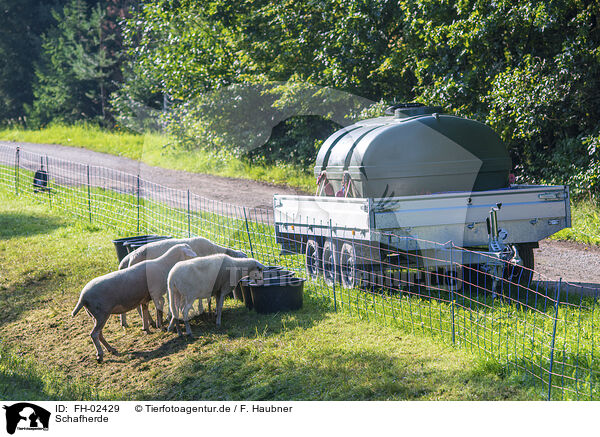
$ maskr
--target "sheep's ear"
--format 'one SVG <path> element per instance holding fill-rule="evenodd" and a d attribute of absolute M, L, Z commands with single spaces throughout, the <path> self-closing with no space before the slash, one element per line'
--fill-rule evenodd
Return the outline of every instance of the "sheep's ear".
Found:
<path fill-rule="evenodd" d="M 185 247 L 184 252 L 187 256 L 193 257 L 191 258 L 197 257 L 197 254 L 190 248 L 186 248 Z"/>

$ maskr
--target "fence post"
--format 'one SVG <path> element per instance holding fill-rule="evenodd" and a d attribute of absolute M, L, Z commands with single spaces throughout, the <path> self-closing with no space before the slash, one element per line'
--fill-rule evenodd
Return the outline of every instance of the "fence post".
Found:
<path fill-rule="evenodd" d="M 19 193 L 18 186 L 19 188 L 19 176 L 20 156 L 20 147 L 16 147 L 15 166 L 15 194 L 18 195 Z"/>
<path fill-rule="evenodd" d="M 188 188 L 187 193 L 187 216 L 188 234 L 188 238 L 192 237 L 191 236 L 191 220 L 190 216 L 191 212 L 190 207 L 190 191 Z"/>
<path fill-rule="evenodd" d="M 451 300 L 451 305 L 452 327 L 452 341 L 455 346 L 455 312 L 454 291 L 453 282 L 452 280 L 448 280 L 449 286 L 450 284 Z M 455 244 L 451 243 L 452 244 L 450 248 L 451 252 L 451 265 L 449 270 L 448 271 L 450 276 L 452 271 L 453 270 L 451 270 L 454 265 L 453 260 L 453 249 L 454 245 Z"/>
<path fill-rule="evenodd" d="M 50 184 L 50 179 L 49 162 L 48 155 L 45 156 L 46 164 L 47 182 L 47 186 L 46 186 L 48 194 L 50 208 L 52 205 L 51 189 Z"/>
<path fill-rule="evenodd" d="M 561 286 L 562 278 L 559 278 L 558 288 L 556 292 L 555 313 L 552 340 L 551 347 L 551 351 L 549 371 L 548 396 L 547 400 L 549 401 L 551 400 L 552 380 L 553 363 L 554 359 L 555 341 L 557 324 L 558 316 L 558 309 L 559 297 Z"/>
<path fill-rule="evenodd" d="M 87 165 L 87 182 L 88 202 L 89 219 L 90 223 L 92 223 L 92 219 L 91 202 L 90 180 L 90 167 L 91 166 Z"/>
<path fill-rule="evenodd" d="M 245 222 L 250 248 L 252 258 L 254 258 L 253 249 L 251 238 L 250 234 L 249 229 L 248 221 L 246 211 L 246 207 L 243 207 Z"/>
<path fill-rule="evenodd" d="M 140 232 L 140 177 L 138 173 L 136 180 L 137 180 L 137 234 L 141 233 Z"/>
<path fill-rule="evenodd" d="M 591 362 L 594 363 L 594 353 L 593 355 L 594 347 L 594 326 L 593 322 L 594 310 L 598 297 L 598 289 L 595 289 L 594 294 L 594 298 L 592 302 L 591 317 L 590 315 L 591 323 L 591 328 L 590 332 L 592 333 L 591 338 L 591 349 L 590 347 L 591 355 Z M 591 377 L 592 372 L 590 368 L 590 400 L 594 400 L 593 395 L 593 385 Z"/>
<path fill-rule="evenodd" d="M 334 303 L 334 311 L 338 312 L 337 311 L 336 287 L 337 266 L 334 261 L 333 263 L 332 263 L 334 267 L 333 278 L 333 284 L 332 284 Z M 334 260 L 335 260 L 335 246 L 333 238 L 332 224 L 332 220 L 330 218 L 329 222 L 330 238 L 330 240 L 332 244 L 332 248 L 334 251 L 332 255 Z"/>

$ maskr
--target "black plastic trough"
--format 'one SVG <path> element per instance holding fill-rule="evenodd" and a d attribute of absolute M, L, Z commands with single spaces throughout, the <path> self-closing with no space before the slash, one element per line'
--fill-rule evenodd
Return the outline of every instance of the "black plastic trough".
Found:
<path fill-rule="evenodd" d="M 129 251 L 127 252 L 130 253 L 142 246 L 146 244 L 171 238 L 166 236 L 148 236 L 148 238 L 143 238 L 128 242 L 124 243 L 125 248 Z"/>
<path fill-rule="evenodd" d="M 267 280 L 261 285 L 254 282 L 249 282 L 248 286 L 250 289 L 253 308 L 258 313 L 267 313 L 291 311 L 300 309 L 303 304 L 303 288 L 305 279 L 301 278 L 287 277 Z"/>
<path fill-rule="evenodd" d="M 140 236 L 135 236 L 125 237 L 113 240 L 112 241 L 115 247 L 117 253 L 118 263 L 131 251 L 128 248 L 128 244 L 134 242 L 144 242 L 144 244 L 150 240 L 154 239 L 158 240 L 162 239 L 171 238 L 166 236 L 148 235 L 142 235 Z"/>
<path fill-rule="evenodd" d="M 263 278 L 257 281 L 260 283 L 267 281 L 277 280 L 280 278 L 293 278 L 293 272 L 287 270 L 283 270 L 281 267 L 273 268 L 270 266 L 262 271 Z M 252 280 L 247 276 L 240 280 L 237 290 L 239 293 L 237 297 L 244 301 L 246 307 L 250 310 L 254 307 L 253 306 L 249 284 Z"/>

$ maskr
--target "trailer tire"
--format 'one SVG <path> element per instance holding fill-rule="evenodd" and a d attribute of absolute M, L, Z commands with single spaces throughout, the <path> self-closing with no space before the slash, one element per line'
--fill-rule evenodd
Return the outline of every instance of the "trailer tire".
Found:
<path fill-rule="evenodd" d="M 310 279 L 315 280 L 318 278 L 321 271 L 321 250 L 317 241 L 310 239 L 306 242 L 305 257 L 305 267 L 307 275 Z"/>
<path fill-rule="evenodd" d="M 335 243 L 329 239 L 325 241 L 322 252 L 322 266 L 323 278 L 327 285 L 333 286 L 336 281 L 339 262 Z"/>
<path fill-rule="evenodd" d="M 353 244 L 347 243 L 343 243 L 340 253 L 340 273 L 342 286 L 347 289 L 351 289 L 359 285 L 360 277 L 358 270 L 355 248 Z"/>

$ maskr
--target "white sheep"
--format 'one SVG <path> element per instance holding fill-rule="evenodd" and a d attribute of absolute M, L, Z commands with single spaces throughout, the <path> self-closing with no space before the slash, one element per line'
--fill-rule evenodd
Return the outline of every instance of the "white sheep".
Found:
<path fill-rule="evenodd" d="M 147 305 L 152 297 L 164 294 L 169 271 L 177 262 L 193 258 L 197 254 L 187 245 L 181 244 L 173 247 L 162 256 L 156 259 L 142 262 L 130 268 L 109 273 L 92 280 L 84 286 L 77 304 L 72 313 L 74 317 L 83 306 L 96 323 L 90 335 L 97 351 L 97 358 L 100 363 L 103 358 L 102 343 L 110 353 L 117 354 L 116 350 L 107 343 L 102 334 L 102 329 L 111 314 L 121 314 L 141 306 L 142 312 L 143 329 L 149 333 L 149 315 Z M 157 302 L 157 320 L 162 322 L 162 313 L 159 313 Z"/>
<path fill-rule="evenodd" d="M 246 258 L 247 256 L 244 252 L 235 250 L 216 244 L 205 238 L 201 237 L 190 237 L 192 238 L 172 239 L 166 239 L 153 242 L 144 245 L 133 251 L 123 258 L 119 265 L 119 269 L 128 268 L 140 262 L 147 260 L 155 259 L 162 255 L 170 248 L 178 244 L 188 244 L 198 256 L 204 256 L 222 253 L 238 258 Z M 126 314 L 124 313 L 120 315 L 121 325 L 125 328 L 127 327 Z M 203 313 L 202 301 L 200 300 L 198 306 L 199 313 Z M 208 302 L 208 309 L 211 310 L 209 297 Z M 156 326 L 151 317 L 150 318 L 150 323 Z M 141 308 L 140 307 L 138 311 L 142 317 Z"/>
<path fill-rule="evenodd" d="M 264 265 L 251 258 L 240 259 L 221 254 L 192 259 L 177 263 L 170 272 L 167 280 L 169 307 L 171 314 L 171 321 L 167 330 L 172 330 L 174 324 L 177 328 L 177 332 L 181 334 L 178 318 L 181 311 L 185 323 L 187 335 L 191 335 L 188 313 L 196 299 L 209 298 L 214 295 L 216 299 L 216 325 L 220 327 L 223 303 L 225 296 L 235 289 L 241 278 L 245 276 L 257 277 L 257 273 L 264 269 Z"/>
<path fill-rule="evenodd" d="M 177 244 L 187 244 L 200 256 L 204 256 L 216 254 L 224 254 L 238 258 L 245 258 L 248 256 L 243 252 L 232 249 L 216 244 L 205 238 L 201 237 L 190 237 L 192 238 L 172 239 L 165 239 L 149 243 L 142 246 L 133 251 L 123 258 L 119 265 L 119 269 L 130 267 L 142 261 L 157 258 L 166 252 L 170 248 Z"/>

